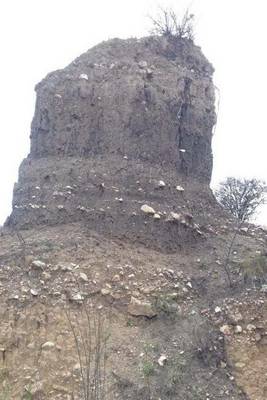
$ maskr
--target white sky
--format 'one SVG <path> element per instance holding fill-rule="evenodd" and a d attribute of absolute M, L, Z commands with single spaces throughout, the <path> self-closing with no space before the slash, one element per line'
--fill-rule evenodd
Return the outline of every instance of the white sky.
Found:
<path fill-rule="evenodd" d="M 0 6 L 0 48 L 1 53 L 0 76 L 0 96 L 1 118 L 0 145 L 0 225 L 4 221 L 10 211 L 13 185 L 16 180 L 19 164 L 29 151 L 30 124 L 33 116 L 35 99 L 34 87 L 47 73 L 65 66 L 82 53 L 100 41 L 115 37 L 127 38 L 147 35 L 150 28 L 150 22 L 146 15 L 157 15 L 158 6 L 170 6 L 182 13 L 188 5 L 196 17 L 196 41 L 217 70 L 213 79 L 221 94 L 220 109 L 216 133 L 213 143 L 214 161 L 214 184 L 228 175 L 254 177 L 267 180 L 267 148 L 266 115 L 267 63 L 266 50 L 267 28 L 266 18 L 267 4 L 266 0 L 178 0 L 174 1 L 164 0 L 155 1 L 147 0 L 2 0 Z M 267 225 L 267 205 L 257 220 L 261 223 Z"/>

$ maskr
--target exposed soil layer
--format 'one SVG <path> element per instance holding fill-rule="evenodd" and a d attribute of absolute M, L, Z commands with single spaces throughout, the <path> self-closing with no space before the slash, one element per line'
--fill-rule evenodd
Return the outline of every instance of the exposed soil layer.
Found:
<path fill-rule="evenodd" d="M 240 232 L 237 237 L 231 268 L 232 277 L 236 283 L 234 288 L 229 288 L 222 264 L 226 249 L 233 232 L 232 222 L 220 227 L 214 218 L 214 225 L 209 227 L 217 233 L 207 233 L 206 240 L 193 248 L 184 246 L 182 250 L 170 253 L 158 251 L 128 241 L 114 240 L 88 230 L 86 224 L 61 225 L 17 232 L 5 231 L 0 238 L 1 260 L 0 288 L 1 304 L 0 346 L 2 354 L 0 385 L 14 399 L 20 399 L 27 388 L 33 393 L 36 399 L 80 399 L 80 383 L 79 358 L 66 313 L 70 313 L 74 326 L 87 327 L 84 309 L 89 310 L 91 317 L 100 314 L 109 337 L 107 344 L 106 385 L 109 390 L 109 399 L 177 399 L 239 399 L 264 400 L 266 391 L 264 373 L 259 369 L 264 368 L 266 347 L 266 311 L 264 294 L 260 288 L 247 287 L 239 270 L 240 261 L 254 256 L 266 246 L 266 232 L 251 227 L 247 234 Z M 242 333 L 235 333 L 236 321 L 233 315 L 242 313 Z M 137 306 L 137 315 L 132 316 L 132 297 L 142 303 L 142 313 Z M 155 316 L 150 318 L 141 315 L 151 308 Z M 220 330 L 228 323 L 230 333 Z M 246 328 L 250 324 L 255 324 L 255 330 L 250 331 Z"/>

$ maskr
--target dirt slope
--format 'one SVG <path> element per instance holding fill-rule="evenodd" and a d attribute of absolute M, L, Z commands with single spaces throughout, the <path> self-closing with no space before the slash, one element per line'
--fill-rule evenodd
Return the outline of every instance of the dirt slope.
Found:
<path fill-rule="evenodd" d="M 6 231 L 0 239 L 1 273 L 0 277 L 1 309 L 0 345 L 2 354 L 1 369 L 1 386 L 14 399 L 21 399 L 26 387 L 35 399 L 73 399 L 79 399 L 79 359 L 66 313 L 70 312 L 75 327 L 87 326 L 83 307 L 89 310 L 91 320 L 100 313 L 104 332 L 108 332 L 106 374 L 106 386 L 109 392 L 108 398 L 131 399 L 241 399 L 264 400 L 266 392 L 266 382 L 264 372 L 266 365 L 266 306 L 264 294 L 260 289 L 246 288 L 241 275 L 237 275 L 239 260 L 256 255 L 266 241 L 266 233 L 257 231 L 257 238 L 251 233 L 238 235 L 232 267 L 233 277 L 239 285 L 229 290 L 221 263 L 224 256 L 224 250 L 232 234 L 232 226 L 215 227 L 217 234 L 209 233 L 207 241 L 192 248 L 169 254 L 122 240 L 114 241 L 92 232 L 79 223 L 35 230 L 21 231 L 25 244 L 14 233 Z M 242 332 L 235 333 L 236 325 L 242 326 Z M 136 303 L 130 307 L 134 297 Z"/>

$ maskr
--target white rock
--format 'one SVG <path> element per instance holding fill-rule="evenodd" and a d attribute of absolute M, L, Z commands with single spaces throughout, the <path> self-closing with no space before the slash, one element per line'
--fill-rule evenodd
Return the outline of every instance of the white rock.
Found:
<path fill-rule="evenodd" d="M 168 215 L 167 221 L 181 221 L 181 217 L 182 218 L 181 214 L 173 212 L 170 212 L 169 217 Z"/>
<path fill-rule="evenodd" d="M 155 210 L 151 207 L 146 204 L 145 204 L 141 206 L 141 211 L 142 211 L 147 214 L 153 215 L 155 214 Z"/>
<path fill-rule="evenodd" d="M 216 307 L 215 308 L 215 313 L 221 313 L 222 309 L 218 306 Z"/>
<path fill-rule="evenodd" d="M 81 74 L 80 74 L 79 78 L 81 79 L 88 80 L 88 75 L 84 73 L 83 73 Z"/>
<path fill-rule="evenodd" d="M 42 275 L 45 280 L 47 280 L 51 279 L 51 274 L 47 272 L 43 272 Z"/>
<path fill-rule="evenodd" d="M 35 289 L 31 289 L 30 291 L 33 296 L 38 296 L 38 291 Z"/>
<path fill-rule="evenodd" d="M 158 360 L 158 364 L 161 366 L 165 366 L 164 365 L 167 360 L 167 356 L 165 355 L 161 355 Z"/>
<path fill-rule="evenodd" d="M 31 266 L 37 269 L 43 270 L 46 266 L 47 265 L 43 262 L 39 260 L 34 260 L 33 262 L 32 260 Z"/>
<path fill-rule="evenodd" d="M 101 290 L 101 294 L 105 296 L 110 294 L 111 290 L 110 292 L 110 289 L 106 288 L 102 288 Z"/>
<path fill-rule="evenodd" d="M 80 279 L 85 282 L 88 282 L 88 278 L 86 274 L 82 272 L 79 274 Z"/>
<path fill-rule="evenodd" d="M 49 341 L 47 342 L 46 342 L 42 345 L 42 349 L 44 350 L 48 350 L 54 348 L 55 346 L 55 344 L 53 342 Z"/>
<path fill-rule="evenodd" d="M 177 191 L 182 192 L 184 191 L 184 188 L 182 186 L 178 185 L 177 184 L 176 189 Z"/>
<path fill-rule="evenodd" d="M 159 181 L 157 186 L 160 188 L 162 188 L 166 186 L 165 182 L 162 180 Z"/>
<path fill-rule="evenodd" d="M 222 325 L 224 326 L 220 327 L 220 332 L 223 333 L 223 334 L 229 336 L 227 335 L 231 335 L 231 329 L 229 325 Z"/>
<path fill-rule="evenodd" d="M 117 274 L 113 276 L 112 280 L 113 282 L 117 282 L 120 281 L 120 276 Z"/>
<path fill-rule="evenodd" d="M 179 149 L 180 152 L 185 153 L 187 151 L 184 149 Z"/>
<path fill-rule="evenodd" d="M 142 60 L 142 61 L 139 62 L 138 65 L 141 69 L 147 68 L 148 67 L 148 63 L 147 62 Z"/>
<path fill-rule="evenodd" d="M 157 214 L 154 214 L 153 218 L 155 219 L 159 219 L 162 217 L 160 215 L 156 213 Z"/>
<path fill-rule="evenodd" d="M 242 328 L 240 325 L 237 325 L 236 327 L 235 325 L 234 332 L 237 334 L 241 333 L 243 329 Z"/>
<path fill-rule="evenodd" d="M 251 332 L 255 330 L 256 330 L 256 326 L 252 324 L 248 324 L 247 327 L 246 327 L 249 332 Z"/>
<path fill-rule="evenodd" d="M 76 301 L 80 301 L 84 300 L 83 296 L 79 293 L 75 294 L 71 297 L 71 300 Z"/>

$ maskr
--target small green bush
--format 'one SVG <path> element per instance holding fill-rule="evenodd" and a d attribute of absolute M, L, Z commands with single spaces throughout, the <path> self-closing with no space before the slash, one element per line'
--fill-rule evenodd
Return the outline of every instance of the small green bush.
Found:
<path fill-rule="evenodd" d="M 155 370 L 153 362 L 152 362 L 148 360 L 144 360 L 141 367 L 142 373 L 145 379 L 146 378 L 150 377 L 153 374 Z"/>

